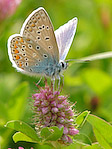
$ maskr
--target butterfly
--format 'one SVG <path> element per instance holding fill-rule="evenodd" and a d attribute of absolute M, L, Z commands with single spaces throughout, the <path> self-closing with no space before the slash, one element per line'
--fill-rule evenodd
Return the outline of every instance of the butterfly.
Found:
<path fill-rule="evenodd" d="M 8 52 L 10 60 L 15 68 L 19 71 L 26 74 L 30 75 L 34 75 L 47 76 L 53 79 L 58 78 L 60 81 L 61 72 L 67 68 L 68 66 L 68 61 L 66 60 L 65 59 L 67 55 L 75 34 L 77 25 L 77 19 L 76 17 L 69 21 L 65 24 L 55 31 L 54 32 L 53 26 L 49 17 L 47 13 L 44 8 L 40 7 L 32 12 L 25 21 L 21 29 L 21 30 L 20 34 L 15 34 L 10 36 L 8 40 Z M 109 52 L 105 52 L 104 54 L 95 55 L 88 57 L 80 59 L 78 60 L 81 61 L 95 60 L 98 59 L 112 57 L 112 52 L 108 53 Z"/>
<path fill-rule="evenodd" d="M 60 78 L 60 75 L 61 71 L 67 68 L 67 62 L 64 61 L 66 57 L 73 39 L 76 30 L 77 22 L 77 18 L 74 18 L 71 20 L 66 24 L 61 27 L 54 32 L 53 26 L 49 17 L 47 13 L 44 8 L 40 7 L 32 12 L 25 21 L 22 27 L 20 34 L 15 34 L 9 37 L 8 42 L 8 52 L 10 60 L 15 68 L 19 71 L 26 74 L 33 75 L 42 75 L 47 76 L 53 78 Z"/>

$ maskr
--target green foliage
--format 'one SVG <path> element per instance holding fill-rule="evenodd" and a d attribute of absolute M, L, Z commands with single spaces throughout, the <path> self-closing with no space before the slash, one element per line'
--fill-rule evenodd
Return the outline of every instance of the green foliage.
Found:
<path fill-rule="evenodd" d="M 12 132 L 12 130 L 6 129 L 4 129 L 4 124 L 11 119 L 21 119 L 24 115 L 26 104 L 26 100 L 28 96 L 29 89 L 28 87 L 28 83 L 24 82 L 22 83 L 17 87 L 14 86 L 17 84 L 12 85 L 12 89 L 11 87 L 10 90 L 13 90 L 13 93 L 12 94 L 9 92 L 10 93 L 6 92 L 5 93 L 5 88 L 6 90 L 7 91 L 7 88 L 9 88 L 9 85 L 3 84 L 2 85 L 2 86 L 6 85 L 5 86 L 4 88 L 3 86 L 5 97 L 6 95 L 8 99 L 7 102 L 6 104 L 5 98 L 2 102 L 1 100 L 0 116 L 0 136 L 2 139 L 0 141 L 1 146 L 3 144 L 4 144 L 3 147 L 6 148 L 9 140 L 9 138 Z M 1 93 L 2 95 L 3 93 L 3 92 Z M 10 80 L 9 81 L 10 83 Z"/>
<path fill-rule="evenodd" d="M 102 149 L 102 148 L 98 143 L 94 143 L 94 144 L 91 145 L 93 146 L 87 146 L 83 148 L 85 149 Z"/>
<path fill-rule="evenodd" d="M 89 137 L 84 134 L 78 133 L 80 134 L 75 135 L 74 138 L 74 142 L 77 143 L 85 145 L 92 145 L 92 143 Z"/>
<path fill-rule="evenodd" d="M 42 144 L 45 145 L 43 144 L 48 144 L 55 147 L 56 146 L 60 146 L 58 142 L 55 142 L 59 139 L 60 139 L 63 133 L 63 128 L 60 129 L 57 127 L 56 126 L 43 128 L 40 133 L 40 134 L 39 136 L 37 132 L 36 134 L 36 132 L 32 127 L 25 123 L 21 121 L 13 120 L 14 121 L 10 121 L 4 126 L 12 129 L 13 129 L 17 131 L 18 131 L 20 132 L 16 132 L 13 136 L 13 139 L 16 144 L 18 141 L 22 141 L 31 142 L 38 143 L 42 145 Z"/>
<path fill-rule="evenodd" d="M 112 24 L 111 20 L 112 16 L 112 0 L 85 0 L 87 1 L 79 0 L 70 0 L 72 1 L 64 0 L 66 1 L 58 0 L 57 1 L 51 0 L 47 1 L 41 0 L 23 0 L 13 15 L 5 19 L 0 22 L 0 144 L 3 149 L 10 147 L 17 148 L 18 142 L 17 144 L 13 143 L 11 137 L 12 131 L 8 128 L 3 128 L 7 121 L 16 120 L 23 120 L 28 123 L 31 123 L 32 112 L 29 109 L 29 102 L 28 98 L 35 88 L 33 82 L 37 82 L 39 78 L 30 77 L 22 74 L 16 71 L 12 66 L 8 56 L 7 47 L 7 41 L 10 35 L 15 33 L 19 33 L 22 25 L 24 21 L 31 12 L 38 7 L 43 6 L 47 11 L 50 16 L 55 29 L 67 22 L 69 20 L 76 16 L 78 18 L 78 22 L 76 34 L 73 42 L 67 57 L 67 59 L 75 58 L 79 58 L 93 54 L 103 52 L 112 51 Z M 66 148 L 75 148 L 77 149 L 81 147 L 97 149 L 105 145 L 108 149 L 111 145 L 111 139 L 109 137 L 111 135 L 111 131 L 107 137 L 103 128 L 103 121 L 101 122 L 99 118 L 88 116 L 89 112 L 84 110 L 89 110 L 94 114 L 109 122 L 112 122 L 112 64 L 111 59 L 106 60 L 99 60 L 92 62 L 82 63 L 78 64 L 74 64 L 69 67 L 64 74 L 64 85 L 63 92 L 70 95 L 70 101 L 74 102 L 77 101 L 76 108 L 78 112 L 86 111 L 79 115 L 76 121 L 80 129 L 80 133 L 84 134 L 87 138 L 82 139 L 83 141 L 81 143 L 88 142 L 88 136 L 92 142 L 99 142 L 99 144 L 92 143 L 92 146 L 86 146 L 78 143 L 71 145 Z M 14 135 L 15 142 L 17 142 L 21 135 L 21 140 L 24 140 L 32 142 L 26 134 L 18 133 Z M 109 131 L 111 126 L 107 122 L 105 128 Z M 38 148 L 47 148 L 47 145 L 42 146 L 38 145 L 37 149 Z M 97 122 L 97 126 L 92 124 L 92 119 Z M 104 133 L 106 135 L 99 134 L 99 131 Z M 101 131 L 99 125 L 101 123 Z M 28 90 L 30 85 L 30 91 Z M 108 140 L 104 140 L 107 138 Z"/>
<path fill-rule="evenodd" d="M 100 70 L 94 69 L 85 69 L 82 73 L 82 79 L 84 79 L 84 80 L 89 87 L 90 85 L 90 87 L 97 95 L 101 95 L 105 94 L 106 91 L 110 88 L 111 88 L 112 80 L 112 78 L 108 75 Z M 99 85 L 96 85 L 96 81 L 97 83 Z M 91 71 L 91 76 L 90 74 Z"/>
<path fill-rule="evenodd" d="M 86 120 L 90 112 L 89 111 L 85 111 L 81 113 L 76 119 L 77 128 L 78 127 L 80 127 L 84 125 L 84 123 Z"/>
<path fill-rule="evenodd" d="M 36 142 L 40 141 L 40 140 L 36 133 L 32 128 L 33 127 L 31 127 L 25 123 L 21 121 L 16 121 L 18 120 L 14 121 L 16 120 L 12 121 L 11 121 L 6 124 L 6 127 L 8 127 L 20 132 L 24 134 L 28 137 L 32 139 L 32 141 L 33 139 L 35 143 Z M 21 133 L 17 134 L 14 136 L 13 137 L 14 139 L 18 137 L 16 136 L 19 136 L 21 140 L 21 134 L 19 134 Z"/>
<path fill-rule="evenodd" d="M 106 149 L 109 148 L 107 149 L 111 149 L 112 147 L 112 126 L 108 123 L 105 121 L 101 119 L 96 116 L 92 115 L 89 115 L 87 119 L 90 124 L 92 125 L 93 129 L 95 135 L 97 140 L 102 147 Z"/>
<path fill-rule="evenodd" d="M 111 149 L 112 147 L 112 127 L 110 124 L 98 117 L 90 114 L 89 113 L 88 111 L 85 111 L 77 117 L 77 122 L 82 125 L 87 120 L 91 125 L 93 129 L 96 139 L 99 143 L 93 143 L 92 145 L 92 142 L 89 137 L 84 134 L 80 133 L 76 135 L 73 137 L 74 141 L 74 145 L 72 146 L 76 146 L 76 144 L 88 149 L 95 148 L 107 148 Z M 24 141 L 37 143 L 41 145 L 43 145 L 47 144 L 55 148 L 60 148 L 64 145 L 62 143 L 61 145 L 58 141 L 61 137 L 63 133 L 63 128 L 60 129 L 57 127 L 56 126 L 43 128 L 40 133 L 40 136 L 37 131 L 37 134 L 33 128 L 32 130 L 32 127 L 25 123 L 21 121 L 9 121 L 5 126 L 13 129 L 20 132 L 16 132 L 13 136 L 13 139 L 16 144 L 19 141 Z M 70 147 L 65 147 L 68 149 L 71 147 L 69 146 Z M 85 115 L 85 119 L 84 117 Z"/>
<path fill-rule="evenodd" d="M 61 139 L 61 137 L 63 133 L 63 128 L 59 129 L 58 127 L 54 126 L 49 128 L 47 127 L 42 129 L 41 132 L 41 136 L 44 137 L 45 141 L 57 141 L 60 137 Z"/>

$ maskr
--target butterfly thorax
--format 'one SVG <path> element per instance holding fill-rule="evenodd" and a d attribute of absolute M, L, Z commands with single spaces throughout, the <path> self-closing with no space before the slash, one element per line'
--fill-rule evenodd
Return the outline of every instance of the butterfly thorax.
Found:
<path fill-rule="evenodd" d="M 54 64 L 47 67 L 45 71 L 45 75 L 51 77 L 58 77 L 62 71 L 66 69 L 68 65 L 66 62 L 62 61 L 61 61 L 58 63 Z"/>

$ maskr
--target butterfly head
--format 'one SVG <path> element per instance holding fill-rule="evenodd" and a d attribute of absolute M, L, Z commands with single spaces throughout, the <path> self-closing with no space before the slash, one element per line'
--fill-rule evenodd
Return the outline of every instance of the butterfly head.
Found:
<path fill-rule="evenodd" d="M 68 65 L 68 62 L 62 61 L 60 61 L 61 70 L 63 70 L 67 69 Z"/>

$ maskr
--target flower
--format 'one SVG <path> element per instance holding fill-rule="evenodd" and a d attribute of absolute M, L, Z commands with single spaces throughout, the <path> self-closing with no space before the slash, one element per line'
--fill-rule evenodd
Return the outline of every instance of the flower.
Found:
<path fill-rule="evenodd" d="M 64 127 L 64 129 L 62 137 L 60 141 L 63 141 L 63 143 L 72 143 L 72 141 L 71 137 L 79 133 L 79 129 L 78 131 L 75 127 L 74 121 L 75 115 L 73 110 L 72 109 L 72 105 L 68 100 L 68 96 L 62 96 L 59 91 L 53 91 L 53 86 L 48 86 L 47 81 L 45 81 L 45 87 L 41 87 L 37 85 L 38 89 L 39 87 L 39 92 L 36 93 L 32 95 L 32 97 L 34 100 L 34 105 L 33 103 L 35 115 L 34 121 L 36 130 L 40 130 L 45 127 L 58 126 L 56 127 L 60 128 Z"/>
<path fill-rule="evenodd" d="M 18 147 L 18 149 L 25 149 L 22 147 Z M 29 148 L 32 149 L 33 149 L 33 147 Z M 13 148 L 9 148 L 7 149 L 11 149 Z"/>
<path fill-rule="evenodd" d="M 18 5 L 20 4 L 21 0 L 0 0 L 0 20 L 3 20 L 14 13 Z"/>

